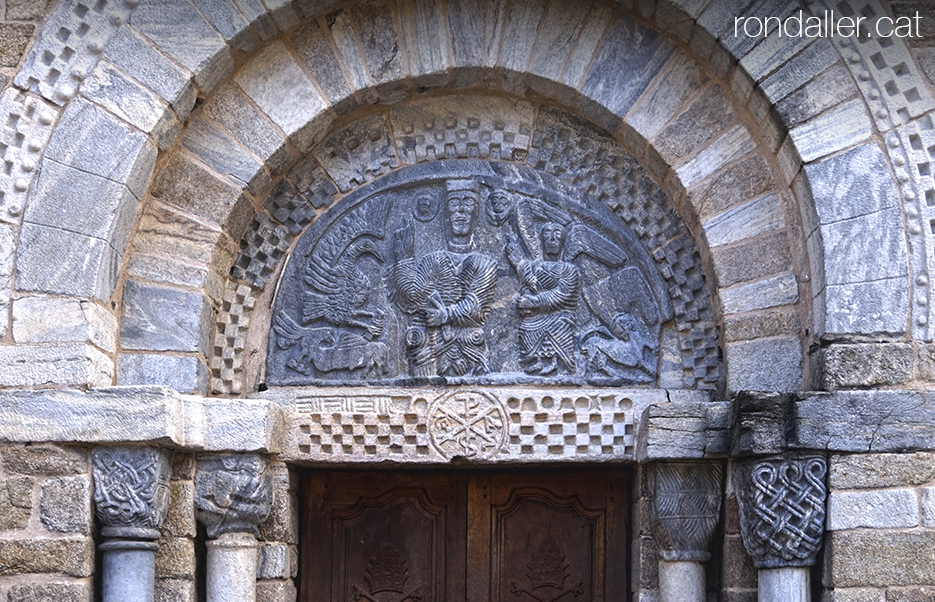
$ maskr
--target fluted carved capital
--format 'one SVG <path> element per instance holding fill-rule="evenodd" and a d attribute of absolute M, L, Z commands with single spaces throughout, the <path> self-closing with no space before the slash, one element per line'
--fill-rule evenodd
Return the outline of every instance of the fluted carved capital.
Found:
<path fill-rule="evenodd" d="M 721 463 L 711 462 L 657 462 L 647 465 L 650 493 L 649 516 L 651 526 L 659 551 L 660 559 L 668 561 L 707 561 L 711 556 L 707 548 L 719 518 L 721 498 Z"/>
<path fill-rule="evenodd" d="M 100 447 L 93 450 L 92 455 L 95 511 L 103 526 L 101 533 L 106 537 L 138 539 L 157 539 L 168 509 L 168 486 L 170 467 L 170 453 L 166 450 L 144 447 Z"/>
<path fill-rule="evenodd" d="M 742 540 L 757 569 L 765 569 L 813 566 L 824 535 L 827 463 L 824 457 L 811 455 L 787 455 L 746 460 L 736 465 L 734 482 L 738 495 Z"/>
<path fill-rule="evenodd" d="M 272 500 L 272 476 L 266 460 L 257 454 L 213 454 L 199 457 L 195 477 L 195 499 L 198 510 L 198 518 L 206 527 L 208 536 L 214 539 L 225 533 L 249 533 L 259 536 L 257 527 L 269 516 Z"/>

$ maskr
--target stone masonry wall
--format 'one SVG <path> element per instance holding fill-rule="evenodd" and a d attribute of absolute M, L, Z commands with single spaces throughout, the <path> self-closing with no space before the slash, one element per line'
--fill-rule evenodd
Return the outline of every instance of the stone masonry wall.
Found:
<path fill-rule="evenodd" d="M 92 577 L 94 566 L 93 516 L 91 502 L 90 454 L 85 449 L 47 444 L 25 445 L 0 445 L 0 602 L 50 601 L 63 602 L 90 602 L 92 598 Z"/>

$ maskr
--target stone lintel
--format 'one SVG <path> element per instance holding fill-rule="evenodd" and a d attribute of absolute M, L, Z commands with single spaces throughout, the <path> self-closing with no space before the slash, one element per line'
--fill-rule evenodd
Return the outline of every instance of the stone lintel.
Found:
<path fill-rule="evenodd" d="M 283 411 L 277 404 L 261 400 L 206 399 L 201 397 L 184 395 L 163 387 L 114 387 L 83 391 L 72 389 L 57 390 L 45 389 L 6 391 L 0 392 L 0 442 L 29 442 L 40 441 L 106 444 L 121 443 L 150 443 L 167 447 L 211 451 L 243 451 L 278 452 L 285 423 Z"/>
<path fill-rule="evenodd" d="M 722 457 L 726 455 L 729 447 L 730 402 L 715 402 L 683 399 L 685 400 L 671 400 L 667 403 L 650 405 L 642 413 L 637 434 L 636 459 L 640 463 L 660 460 L 683 460 Z"/>

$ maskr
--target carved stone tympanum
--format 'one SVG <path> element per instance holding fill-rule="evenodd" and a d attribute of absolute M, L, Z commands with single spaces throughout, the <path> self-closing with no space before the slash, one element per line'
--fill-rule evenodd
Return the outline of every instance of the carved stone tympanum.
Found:
<path fill-rule="evenodd" d="M 168 489 L 170 458 L 168 451 L 155 448 L 129 447 L 98 447 L 92 453 L 95 511 L 103 526 L 102 533 L 105 537 L 116 537 L 136 539 L 157 539 L 168 509 Z"/>
<path fill-rule="evenodd" d="M 268 384 L 282 385 L 374 383 L 396 385 L 435 383 L 491 384 L 542 383 L 611 385 L 656 383 L 660 341 L 664 329 L 673 327 L 671 305 L 665 285 L 651 257 L 630 229 L 602 203 L 540 172 L 491 162 L 438 162 L 401 169 L 355 191 L 309 228 L 298 243 L 283 274 L 273 311 L 266 375 Z"/>
<path fill-rule="evenodd" d="M 702 562 L 711 558 L 708 545 L 719 518 L 721 495 L 721 468 L 718 462 L 684 462 L 660 463 L 648 465 L 648 484 L 650 491 L 650 521 L 661 559 L 667 561 L 689 561 Z"/>
<path fill-rule="evenodd" d="M 818 456 L 793 457 L 746 460 L 738 466 L 736 471 L 742 536 L 746 548 L 758 569 L 769 569 L 813 566 L 821 546 L 824 531 L 826 487 L 825 480 L 827 468 L 825 458 Z"/>
<path fill-rule="evenodd" d="M 259 537 L 257 526 L 270 515 L 272 499 L 272 477 L 266 460 L 256 454 L 219 454 L 199 457 L 195 479 L 195 497 L 199 520 L 206 526 L 208 537 L 213 538 L 230 533 L 247 533 Z"/>

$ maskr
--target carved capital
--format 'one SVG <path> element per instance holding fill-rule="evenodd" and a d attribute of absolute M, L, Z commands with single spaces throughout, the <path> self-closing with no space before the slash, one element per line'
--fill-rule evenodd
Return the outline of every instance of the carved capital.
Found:
<path fill-rule="evenodd" d="M 161 449 L 128 446 L 124 447 L 99 447 L 92 452 L 95 509 L 97 516 L 104 526 L 101 532 L 106 537 L 141 539 L 157 539 L 168 509 L 168 487 L 170 463 L 170 452 Z"/>
<path fill-rule="evenodd" d="M 780 457 L 751 459 L 736 465 L 734 482 L 738 493 L 742 539 L 757 568 L 764 569 L 813 566 L 824 534 L 826 488 L 825 479 L 827 467 L 825 458 L 820 456 L 782 456 Z"/>
<path fill-rule="evenodd" d="M 267 518 L 271 510 L 272 496 L 272 478 L 266 459 L 254 454 L 218 454 L 199 457 L 195 478 L 195 499 L 198 510 L 198 518 L 206 526 L 208 537 L 215 538 L 226 533 L 250 533 L 259 537 L 257 526 Z"/>
<path fill-rule="evenodd" d="M 647 466 L 650 495 L 650 522 L 659 551 L 660 559 L 668 561 L 707 561 L 711 556 L 707 548 L 718 521 L 722 496 L 721 487 L 721 465 L 714 462 L 679 462 L 675 463 L 654 463 Z"/>

